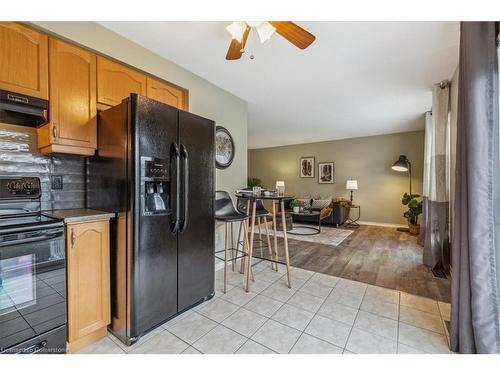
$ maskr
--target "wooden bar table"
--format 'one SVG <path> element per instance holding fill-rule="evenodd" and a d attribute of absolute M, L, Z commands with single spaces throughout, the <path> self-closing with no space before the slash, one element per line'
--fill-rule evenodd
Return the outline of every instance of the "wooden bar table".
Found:
<path fill-rule="evenodd" d="M 291 279 L 288 244 L 286 223 L 284 201 L 294 199 L 290 196 L 279 195 L 274 193 L 266 195 L 261 193 L 257 194 L 253 194 L 253 192 L 239 192 L 235 194 L 237 198 L 247 199 L 249 203 L 249 207 L 250 215 L 249 219 L 250 223 L 250 238 L 248 252 L 248 258 L 246 287 L 246 291 L 249 292 L 250 288 L 250 279 L 252 263 L 252 259 L 256 258 L 272 262 L 276 265 L 275 270 L 278 271 L 278 264 L 286 265 L 288 286 L 291 289 Z M 256 204 L 258 200 L 267 200 L 272 202 L 272 217 L 274 241 L 274 248 L 272 252 L 274 255 L 274 259 L 270 259 L 253 255 L 255 222 L 256 210 Z M 282 229 L 284 243 L 285 263 L 279 260 L 277 241 L 277 228 L 276 217 L 277 215 L 276 206 L 279 205 L 281 213 Z"/>

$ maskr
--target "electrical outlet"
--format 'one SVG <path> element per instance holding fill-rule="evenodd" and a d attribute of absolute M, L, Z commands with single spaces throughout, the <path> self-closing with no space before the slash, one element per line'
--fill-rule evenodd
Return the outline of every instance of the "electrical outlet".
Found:
<path fill-rule="evenodd" d="M 54 190 L 62 190 L 63 188 L 63 176 L 61 175 L 52 175 L 51 178 L 51 188 Z"/>

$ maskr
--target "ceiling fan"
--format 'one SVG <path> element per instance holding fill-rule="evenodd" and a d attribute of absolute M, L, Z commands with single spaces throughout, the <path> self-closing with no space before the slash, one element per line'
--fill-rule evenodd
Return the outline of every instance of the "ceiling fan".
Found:
<path fill-rule="evenodd" d="M 315 40 L 315 36 L 293 22 L 287 21 L 235 21 L 225 28 L 231 34 L 232 38 L 226 57 L 227 60 L 235 60 L 240 59 L 245 50 L 245 46 L 252 29 L 255 29 L 262 44 L 267 40 L 276 32 L 294 45 L 301 49 L 305 49 Z M 249 57 L 254 58 L 253 55 Z"/>

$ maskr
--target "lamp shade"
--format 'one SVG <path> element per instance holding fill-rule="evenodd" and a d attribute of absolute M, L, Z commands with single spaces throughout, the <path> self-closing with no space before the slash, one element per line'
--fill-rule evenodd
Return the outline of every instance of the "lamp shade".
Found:
<path fill-rule="evenodd" d="M 245 22 L 241 21 L 235 21 L 226 27 L 226 29 L 231 35 L 232 39 L 236 39 L 237 41 L 241 43 L 243 36 L 247 26 Z"/>
<path fill-rule="evenodd" d="M 409 162 L 406 156 L 404 155 L 400 155 L 398 160 L 392 165 L 392 169 L 399 172 L 405 172 L 409 170 Z"/>
<path fill-rule="evenodd" d="M 263 43 L 269 39 L 272 36 L 276 29 L 269 22 L 263 21 L 265 22 L 260 22 L 256 27 L 257 32 L 261 43 Z"/>
<path fill-rule="evenodd" d="M 358 188 L 358 184 L 357 180 L 347 180 L 346 183 L 346 190 L 357 190 Z"/>

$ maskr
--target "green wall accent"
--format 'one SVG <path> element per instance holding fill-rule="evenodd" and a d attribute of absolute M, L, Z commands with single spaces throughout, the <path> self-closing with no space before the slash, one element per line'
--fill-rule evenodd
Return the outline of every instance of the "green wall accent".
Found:
<path fill-rule="evenodd" d="M 391 166 L 401 153 L 407 155 L 412 164 L 412 192 L 422 194 L 424 131 L 409 132 L 296 145 L 248 150 L 248 173 L 250 177 L 261 178 L 263 186 L 274 189 L 275 180 L 285 180 L 286 192 L 298 196 L 326 197 L 330 195 L 349 198 L 350 192 L 344 189 L 348 178 L 358 179 L 359 190 L 354 192 L 354 203 L 361 205 L 361 221 L 395 224 L 406 223 L 402 215 L 404 210 L 401 204 L 401 198 L 404 192 L 409 190 L 409 174 L 392 171 Z M 318 184 L 318 162 L 335 162 L 335 184 Z M 315 178 L 299 178 L 299 159 L 306 156 L 315 156 Z"/>

